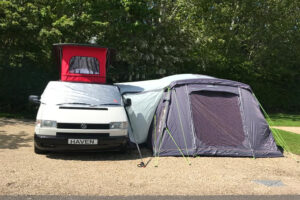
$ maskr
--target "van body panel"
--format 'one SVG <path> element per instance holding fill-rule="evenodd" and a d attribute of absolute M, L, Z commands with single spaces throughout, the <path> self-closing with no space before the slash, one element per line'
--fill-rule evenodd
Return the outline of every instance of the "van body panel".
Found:
<path fill-rule="evenodd" d="M 63 110 L 59 108 L 63 106 L 49 106 L 41 104 L 40 111 L 37 116 L 37 119 L 54 120 L 58 122 L 68 123 L 66 122 L 75 123 L 97 123 L 102 122 L 100 123 L 123 122 L 127 122 L 127 117 L 123 106 L 98 107 L 94 107 L 95 110 L 90 109 L 90 107 L 82 106 L 76 108 L 75 106 L 69 106 L 65 105 Z M 98 110 L 95 108 L 104 108 L 108 110 Z"/>

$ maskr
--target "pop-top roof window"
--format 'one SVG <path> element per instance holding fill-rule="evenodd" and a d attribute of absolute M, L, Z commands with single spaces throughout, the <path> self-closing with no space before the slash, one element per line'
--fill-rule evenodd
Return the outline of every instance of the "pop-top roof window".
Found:
<path fill-rule="evenodd" d="M 69 73 L 78 74 L 99 74 L 99 63 L 97 59 L 98 58 L 92 57 L 75 56 L 71 58 L 69 64 Z"/>

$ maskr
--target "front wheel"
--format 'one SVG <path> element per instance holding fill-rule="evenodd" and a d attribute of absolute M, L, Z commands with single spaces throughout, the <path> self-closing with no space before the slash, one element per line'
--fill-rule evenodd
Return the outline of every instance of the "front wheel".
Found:
<path fill-rule="evenodd" d="M 128 151 L 127 144 L 125 144 L 121 146 L 119 150 L 120 153 L 127 153 Z"/>

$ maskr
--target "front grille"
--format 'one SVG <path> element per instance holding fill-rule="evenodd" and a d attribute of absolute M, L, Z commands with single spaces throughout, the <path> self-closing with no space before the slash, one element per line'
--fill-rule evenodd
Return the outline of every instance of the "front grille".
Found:
<path fill-rule="evenodd" d="M 109 137 L 109 133 L 69 133 L 57 132 L 56 135 L 57 137 L 74 138 L 102 138 Z"/>
<path fill-rule="evenodd" d="M 82 130 L 87 129 L 109 129 L 110 127 L 110 125 L 108 124 L 93 124 L 77 123 L 57 123 L 57 128 L 62 129 L 84 129 Z"/>

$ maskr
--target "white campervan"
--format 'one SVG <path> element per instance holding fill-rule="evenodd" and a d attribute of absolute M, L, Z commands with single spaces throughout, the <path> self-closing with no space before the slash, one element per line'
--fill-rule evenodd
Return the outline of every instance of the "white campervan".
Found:
<path fill-rule="evenodd" d="M 49 151 L 82 150 L 106 150 L 123 148 L 126 145 L 128 136 L 128 121 L 124 106 L 130 106 L 131 102 L 129 98 L 123 103 L 119 90 L 116 86 L 99 84 L 54 81 L 53 81 L 48 84 L 41 97 L 34 96 L 30 96 L 30 101 L 40 104 L 36 119 L 34 139 L 34 149 L 36 153 L 43 153 Z"/>

